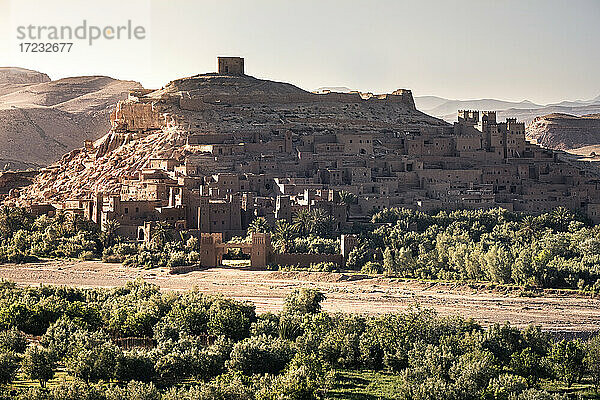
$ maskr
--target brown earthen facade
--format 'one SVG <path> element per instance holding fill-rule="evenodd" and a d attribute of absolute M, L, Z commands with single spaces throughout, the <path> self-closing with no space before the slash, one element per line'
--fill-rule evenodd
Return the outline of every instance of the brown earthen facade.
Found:
<path fill-rule="evenodd" d="M 400 90 L 383 96 L 366 93 L 308 93 L 291 85 L 261 80 L 244 75 L 243 59 L 218 58 L 219 72 L 174 81 L 161 90 L 137 92 L 118 105 L 112 119 L 113 129 L 103 140 L 64 159 L 77 167 L 60 166 L 43 174 L 42 182 L 61 179 L 66 189 L 72 184 L 67 174 L 86 174 L 87 183 L 72 187 L 70 193 L 79 203 L 72 204 L 51 185 L 39 185 L 38 193 L 28 192 L 21 198 L 38 204 L 43 197 L 58 208 L 87 210 L 85 215 L 99 223 L 114 219 L 120 221 L 121 233 L 133 240 L 138 239 L 147 222 L 165 221 L 183 230 L 194 232 L 208 242 L 219 244 L 234 236 L 244 236 L 249 223 L 257 217 L 264 217 L 273 225 L 278 218 L 290 221 L 298 210 L 320 208 L 335 218 L 337 230 L 343 231 L 356 221 L 368 221 L 372 212 L 391 207 L 405 207 L 424 210 L 503 207 L 516 211 L 539 213 L 563 206 L 585 212 L 595 221 L 600 221 L 600 180 L 594 170 L 567 160 L 560 154 L 525 141 L 525 126 L 512 118 L 500 123 L 493 111 L 459 111 L 457 122 L 451 125 L 416 111 L 410 90 Z M 341 200 L 342 192 L 354 193 L 356 201 L 348 203 Z M 254 263 L 263 264 L 271 255 L 253 254 Z M 100 184 L 90 184 L 91 177 L 102 180 Z M 211 250 L 207 260 L 219 257 Z M 282 255 L 279 261 L 289 261 Z"/>

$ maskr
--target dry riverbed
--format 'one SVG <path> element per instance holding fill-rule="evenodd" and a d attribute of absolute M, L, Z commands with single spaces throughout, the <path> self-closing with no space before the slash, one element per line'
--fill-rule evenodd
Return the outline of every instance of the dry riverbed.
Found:
<path fill-rule="evenodd" d="M 305 287 L 316 288 L 324 292 L 327 298 L 323 305 L 326 311 L 374 314 L 401 311 L 415 304 L 434 309 L 441 315 L 459 315 L 473 318 L 485 325 L 508 321 L 517 326 L 524 326 L 531 323 L 541 325 L 544 329 L 566 332 L 594 331 L 600 329 L 600 300 L 568 294 L 547 293 L 539 297 L 519 297 L 517 292 L 506 292 L 487 288 L 483 286 L 475 288 L 465 284 L 441 283 L 431 283 L 368 277 L 339 273 L 254 271 L 249 269 L 228 267 L 214 268 L 177 275 L 171 275 L 164 269 L 143 270 L 134 268 L 126 268 L 119 264 L 111 264 L 93 261 L 49 261 L 29 264 L 0 264 L 0 278 L 24 285 L 62 285 L 82 287 L 115 287 L 140 277 L 146 281 L 159 285 L 164 290 L 185 290 L 194 287 L 206 293 L 220 293 L 226 296 L 253 302 L 259 312 L 280 310 L 285 296 L 294 288 Z"/>

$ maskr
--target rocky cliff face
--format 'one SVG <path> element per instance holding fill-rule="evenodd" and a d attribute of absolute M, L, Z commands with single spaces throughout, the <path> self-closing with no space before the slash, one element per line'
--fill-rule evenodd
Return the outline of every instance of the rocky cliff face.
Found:
<path fill-rule="evenodd" d="M 128 100 L 119 103 L 111 117 L 112 127 L 109 133 L 95 142 L 93 147 L 72 151 L 40 174 L 32 185 L 24 190 L 19 202 L 59 202 L 67 198 L 84 198 L 96 191 L 107 193 L 119 193 L 121 180 L 135 175 L 145 166 L 150 158 L 165 157 L 181 160 L 193 157 L 201 159 L 209 173 L 213 173 L 214 157 L 195 146 L 190 146 L 187 139 L 192 135 L 223 135 L 229 143 L 249 146 L 258 149 L 258 153 L 241 155 L 231 164 L 243 171 L 250 162 L 259 163 L 261 143 L 267 143 L 284 131 L 291 131 L 298 135 L 325 135 L 343 131 L 359 132 L 373 135 L 374 139 L 383 140 L 394 132 L 417 131 L 422 127 L 435 127 L 448 126 L 445 122 L 417 111 L 410 90 L 400 90 L 388 95 L 370 95 L 333 93 L 327 94 L 312 94 L 289 84 L 257 79 L 249 76 L 229 76 L 214 74 L 206 74 L 177 80 L 156 91 L 141 90 L 132 94 Z"/>
<path fill-rule="evenodd" d="M 38 72 L 14 68 L 0 68 L 0 169 L 18 169 L 45 166 L 60 159 L 65 153 L 82 146 L 85 140 L 95 140 L 107 133 L 110 128 L 109 114 L 119 100 L 126 98 L 129 91 L 142 88 L 138 82 L 122 81 L 100 76 L 67 78 L 52 82 L 47 75 Z"/>
<path fill-rule="evenodd" d="M 533 122 L 527 126 L 526 130 L 527 138 L 545 147 L 560 150 L 567 150 L 600 144 L 600 114 L 592 114 L 579 117 L 566 114 L 551 114 L 535 118 Z"/>

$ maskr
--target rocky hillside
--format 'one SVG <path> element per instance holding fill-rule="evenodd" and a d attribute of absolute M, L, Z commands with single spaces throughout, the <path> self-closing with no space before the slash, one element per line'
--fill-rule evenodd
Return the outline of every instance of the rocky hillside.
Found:
<path fill-rule="evenodd" d="M 535 118 L 533 122 L 527 126 L 526 130 L 527 138 L 545 147 L 561 150 L 567 150 L 600 144 L 600 114 L 594 114 L 584 115 L 580 117 L 572 115 L 555 113 Z"/>
<path fill-rule="evenodd" d="M 22 68 L 8 67 L 0 67 L 0 96 L 34 84 L 49 82 L 50 80 L 47 74 L 42 73 L 35 71 Z"/>
<path fill-rule="evenodd" d="M 372 134 L 374 139 L 383 141 L 395 132 L 417 131 L 424 126 L 434 127 L 447 126 L 445 122 L 416 110 L 411 92 L 407 90 L 399 90 L 391 94 L 378 96 L 340 93 L 318 94 L 307 92 L 290 84 L 258 79 L 248 76 L 223 76 L 212 73 L 177 80 L 156 91 L 141 91 L 126 101 L 119 103 L 113 117 L 112 129 L 91 148 L 74 150 L 40 174 L 32 185 L 24 189 L 18 202 L 59 202 L 67 198 L 84 198 L 96 191 L 107 193 L 119 193 L 121 179 L 136 175 L 150 158 L 167 157 L 179 160 L 194 160 L 211 175 L 224 166 L 215 163 L 215 157 L 188 143 L 191 135 L 224 135 L 229 143 L 246 144 L 257 157 L 261 158 L 261 145 L 277 138 L 285 131 L 290 130 L 296 135 L 325 135 L 346 130 Z M 257 168 L 260 160 L 239 154 L 239 167 L 250 171 Z"/>
<path fill-rule="evenodd" d="M 95 140 L 104 135 L 110 128 L 109 114 L 117 102 L 125 98 L 130 90 L 142 88 L 139 83 L 131 81 L 123 81 L 101 76 L 66 78 L 52 82 L 46 74 L 18 68 L 0 68 L 0 169 L 19 169 L 45 166 L 60 159 L 65 153 L 82 146 L 85 140 Z"/>

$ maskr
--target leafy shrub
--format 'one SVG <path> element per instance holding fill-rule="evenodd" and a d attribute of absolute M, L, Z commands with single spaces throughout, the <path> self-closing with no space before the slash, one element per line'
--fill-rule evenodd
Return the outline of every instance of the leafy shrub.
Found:
<path fill-rule="evenodd" d="M 145 350 L 135 349 L 130 351 L 123 351 L 117 359 L 115 367 L 115 375 L 116 379 L 123 382 L 134 381 L 138 381 L 147 382 L 152 381 L 155 377 L 154 360 L 151 354 Z"/>
<path fill-rule="evenodd" d="M 497 400 L 509 400 L 513 399 L 527 389 L 528 385 L 526 379 L 520 376 L 508 374 L 501 374 L 490 381 L 486 390 L 486 398 Z"/>
<path fill-rule="evenodd" d="M 2 331 L 0 331 L 0 351 L 5 351 L 19 353 L 24 353 L 26 349 L 27 345 L 27 341 L 25 335 L 21 332 L 13 328 L 13 329 Z"/>
<path fill-rule="evenodd" d="M 247 338 L 235 344 L 231 353 L 231 357 L 227 364 L 232 370 L 236 370 L 248 375 L 252 374 L 277 373 L 284 369 L 286 365 L 292 358 L 295 352 L 289 341 L 262 335 L 254 337 Z"/>
<path fill-rule="evenodd" d="M 383 267 L 380 263 L 369 261 L 361 268 L 361 273 L 369 275 L 383 274 Z"/>
<path fill-rule="evenodd" d="M 277 337 L 279 334 L 279 318 L 277 315 L 270 313 L 264 313 L 266 314 L 259 315 L 256 321 L 251 324 L 250 334 L 253 336 L 257 336 L 264 335 L 273 337 Z"/>
<path fill-rule="evenodd" d="M 284 305 L 284 313 L 291 313 L 310 314 L 319 312 L 321 308 L 321 302 L 325 300 L 325 296 L 317 290 L 313 289 L 300 288 L 293 291 L 286 297 Z"/>
<path fill-rule="evenodd" d="M 15 379 L 16 373 L 19 368 L 19 359 L 16 354 L 10 351 L 0 351 L 0 385 L 6 385 L 10 383 Z"/>

